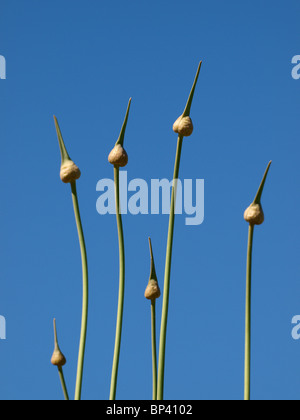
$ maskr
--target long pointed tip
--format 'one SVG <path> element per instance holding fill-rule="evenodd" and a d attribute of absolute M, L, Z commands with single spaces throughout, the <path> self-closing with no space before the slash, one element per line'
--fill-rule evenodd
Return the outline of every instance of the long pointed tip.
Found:
<path fill-rule="evenodd" d="M 58 121 L 55 115 L 54 116 L 54 121 L 59 144 L 61 155 L 62 162 L 66 160 L 70 159 L 70 158 L 65 146 L 60 128 Z"/>
<path fill-rule="evenodd" d="M 194 81 L 189 97 L 184 111 L 183 116 L 184 117 L 190 116 L 190 112 L 193 99 L 197 83 L 202 65 L 202 63 L 204 62 L 200 61 Z"/>
<path fill-rule="evenodd" d="M 270 167 L 272 163 L 272 160 L 270 161 L 269 162 L 265 172 L 259 188 L 257 193 L 253 202 L 255 204 L 260 204 L 261 202 L 261 198 L 265 184 L 269 171 Z"/>
<path fill-rule="evenodd" d="M 130 98 L 128 104 L 126 113 L 122 128 L 118 139 L 116 143 L 116 145 L 120 145 L 123 146 L 124 142 L 125 133 L 127 125 L 129 114 L 130 109 L 132 100 L 132 98 Z"/>
<path fill-rule="evenodd" d="M 156 272 L 154 258 L 151 239 L 149 236 L 148 240 L 149 239 L 150 256 L 151 264 L 150 276 L 149 280 L 156 280 L 157 282 L 157 277 Z"/>
<path fill-rule="evenodd" d="M 151 237 L 148 238 L 149 244 L 150 254 L 152 261 L 153 259 L 153 253 L 152 244 Z"/>
<path fill-rule="evenodd" d="M 54 335 L 54 341 L 56 345 L 58 344 L 57 333 L 56 323 L 56 319 L 54 317 L 53 321 Z"/>

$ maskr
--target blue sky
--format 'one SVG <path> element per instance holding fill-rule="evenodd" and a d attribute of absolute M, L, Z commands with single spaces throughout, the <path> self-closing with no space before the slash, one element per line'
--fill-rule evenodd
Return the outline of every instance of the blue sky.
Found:
<path fill-rule="evenodd" d="M 266 222 L 255 230 L 253 280 L 252 399 L 298 399 L 300 388 L 299 358 L 300 342 L 292 339 L 292 317 L 300 314 L 299 291 L 299 231 L 298 227 L 299 189 L 299 103 L 300 81 L 291 78 L 292 58 L 299 53 L 299 2 L 261 1 L 129 1 L 114 0 L 107 2 L 10 0 L 3 1 L 0 19 L 0 53 L 7 61 L 7 80 L 0 80 L 0 132 L 2 144 L 0 172 L 1 218 L 0 315 L 6 317 L 8 339 L 0 341 L 0 399 L 61 399 L 62 394 L 57 373 L 50 363 L 53 346 L 52 318 L 56 316 L 61 348 L 69 360 L 64 373 L 70 394 L 74 393 L 81 312 L 81 263 L 69 187 L 59 180 L 60 157 L 53 119 L 54 113 L 58 118 L 68 150 L 83 173 L 78 185 L 79 200 L 87 246 L 90 276 L 90 309 L 82 399 L 108 399 L 114 340 L 118 285 L 118 248 L 115 215 L 100 216 L 96 211 L 97 181 L 114 176 L 107 157 L 119 134 L 129 98 L 133 98 L 124 146 L 129 154 L 128 179 L 172 178 L 177 139 L 171 126 L 183 110 L 199 61 L 203 63 L 191 114 L 195 128 L 193 136 L 184 140 L 180 179 L 205 179 L 205 222 L 199 226 L 185 226 L 183 215 L 176 217 L 167 346 L 165 396 L 169 399 L 243 399 L 244 316 L 247 225 L 243 219 L 243 212 L 253 199 L 268 162 L 273 161 L 263 198 Z M 128 215 L 123 218 L 126 247 L 126 286 L 123 335 L 117 399 L 151 399 L 150 306 L 143 296 L 149 275 L 148 235 L 152 238 L 159 281 L 163 284 L 168 215 Z M 160 319 L 161 300 L 157 305 Z"/>

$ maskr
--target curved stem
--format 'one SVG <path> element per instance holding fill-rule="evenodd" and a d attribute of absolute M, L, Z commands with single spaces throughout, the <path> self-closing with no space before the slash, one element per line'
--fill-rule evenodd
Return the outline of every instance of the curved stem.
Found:
<path fill-rule="evenodd" d="M 245 366 L 244 389 L 244 397 L 245 401 L 250 401 L 250 378 L 251 356 L 251 293 L 252 271 L 252 255 L 253 243 L 254 229 L 254 225 L 250 224 L 249 227 L 248 243 L 247 262 L 247 267 L 246 290 L 246 312 L 245 321 L 246 319 L 245 328 Z"/>
<path fill-rule="evenodd" d="M 177 188 L 177 184 L 179 172 L 181 154 L 183 139 L 180 135 L 178 138 L 173 181 L 171 203 L 168 234 L 166 258 L 164 285 L 164 291 L 162 313 L 160 337 L 159 356 L 158 372 L 157 395 L 157 400 L 162 400 L 164 391 L 164 382 L 165 360 L 166 343 L 167 325 L 169 301 L 170 280 L 172 255 L 175 214 L 175 209 Z"/>
<path fill-rule="evenodd" d="M 58 368 L 59 375 L 63 391 L 65 400 L 68 401 L 69 401 L 69 397 L 66 385 L 64 376 L 63 371 L 63 369 L 62 368 Z"/>
<path fill-rule="evenodd" d="M 75 400 L 80 400 L 81 398 L 82 382 L 85 350 L 87 329 L 88 309 L 88 273 L 87 256 L 85 243 L 81 220 L 78 201 L 76 186 L 76 182 L 71 182 L 71 187 L 73 204 L 80 245 L 82 264 L 83 291 L 82 304 L 82 313 L 81 330 L 79 350 L 76 382 L 75 395 Z"/>
<path fill-rule="evenodd" d="M 123 318 L 124 297 L 125 287 L 125 254 L 124 239 L 120 203 L 119 180 L 119 168 L 114 166 L 115 193 L 117 226 L 119 242 L 119 290 L 118 307 L 114 353 L 112 372 L 111 381 L 110 396 L 110 400 L 115 400 L 116 394 L 118 372 L 120 352 L 121 345 L 121 341 Z"/>
<path fill-rule="evenodd" d="M 152 357 L 153 377 L 153 400 L 157 400 L 157 360 L 156 339 L 156 301 L 154 298 L 151 302 L 151 322 L 152 342 Z"/>

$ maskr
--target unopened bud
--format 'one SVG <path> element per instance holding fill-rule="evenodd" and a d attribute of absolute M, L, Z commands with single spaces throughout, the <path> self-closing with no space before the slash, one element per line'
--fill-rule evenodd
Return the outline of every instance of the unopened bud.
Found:
<path fill-rule="evenodd" d="M 112 150 L 109 155 L 108 157 L 108 161 L 112 164 L 117 167 L 123 167 L 127 165 L 128 161 L 128 157 L 127 153 L 123 147 L 119 144 L 117 144 Z"/>
<path fill-rule="evenodd" d="M 65 160 L 62 164 L 61 166 L 60 175 L 61 180 L 65 183 L 69 183 L 75 181 L 80 178 L 81 174 L 80 170 L 79 169 L 72 160 Z"/>
<path fill-rule="evenodd" d="M 173 125 L 173 131 L 183 137 L 187 137 L 191 135 L 193 132 L 193 124 L 191 118 L 188 116 L 184 117 L 181 115 L 175 122 Z"/>
<path fill-rule="evenodd" d="M 56 366 L 59 368 L 63 367 L 66 363 L 66 359 L 65 357 L 59 349 L 60 348 L 56 348 L 53 353 L 51 360 L 52 365 Z"/>
<path fill-rule="evenodd" d="M 246 210 L 244 214 L 244 219 L 252 225 L 261 225 L 264 221 L 264 213 L 261 204 L 258 204 L 252 203 Z"/>
<path fill-rule="evenodd" d="M 151 279 L 149 282 L 145 291 L 145 298 L 151 300 L 157 299 L 161 296 L 161 292 L 157 281 Z"/>

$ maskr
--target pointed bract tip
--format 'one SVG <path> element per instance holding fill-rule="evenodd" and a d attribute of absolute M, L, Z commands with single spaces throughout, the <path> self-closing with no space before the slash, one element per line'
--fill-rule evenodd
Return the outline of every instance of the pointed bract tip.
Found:
<path fill-rule="evenodd" d="M 195 91 L 199 76 L 202 65 L 202 60 L 199 64 L 196 75 L 194 81 L 189 97 L 184 111 L 182 115 L 183 119 L 185 117 L 189 117 L 190 115 L 191 107 Z"/>
<path fill-rule="evenodd" d="M 256 204 L 260 204 L 261 202 L 261 198 L 265 184 L 269 171 L 270 167 L 272 163 L 272 161 L 269 161 L 268 165 L 266 169 L 262 180 L 256 195 L 254 200 L 253 203 Z"/>

